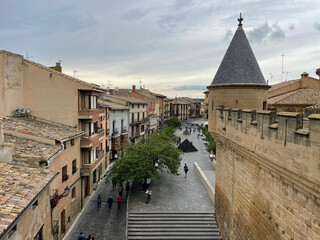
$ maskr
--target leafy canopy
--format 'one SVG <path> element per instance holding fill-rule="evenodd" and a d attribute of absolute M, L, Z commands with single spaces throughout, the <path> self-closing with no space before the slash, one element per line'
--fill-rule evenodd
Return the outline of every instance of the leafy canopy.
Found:
<path fill-rule="evenodd" d="M 163 130 L 156 133 L 150 136 L 150 138 L 144 140 L 135 145 L 133 144 L 127 147 L 124 154 L 115 162 L 108 174 L 107 179 L 112 179 L 118 183 L 122 183 L 134 180 L 139 182 L 143 182 L 148 178 L 155 180 L 161 178 L 158 170 L 162 171 L 166 171 L 171 174 L 178 175 L 178 171 L 181 161 L 181 151 L 173 144 L 175 128 L 167 127 Z M 155 166 L 156 162 L 158 164 L 157 169 Z"/>
<path fill-rule="evenodd" d="M 182 123 L 181 122 L 177 117 L 173 117 L 171 118 L 164 121 L 166 122 L 164 122 L 167 127 L 172 127 L 176 128 L 180 127 Z"/>
<path fill-rule="evenodd" d="M 207 136 L 206 137 L 206 140 L 208 143 L 207 147 L 206 145 L 206 149 L 209 153 L 210 152 L 212 151 L 215 155 L 216 153 L 216 143 L 213 138 L 212 136 L 206 127 L 201 127 L 203 135 Z"/>

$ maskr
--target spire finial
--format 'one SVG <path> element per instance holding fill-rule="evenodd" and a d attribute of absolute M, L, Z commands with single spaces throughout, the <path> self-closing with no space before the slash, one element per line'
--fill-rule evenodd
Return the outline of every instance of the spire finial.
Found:
<path fill-rule="evenodd" d="M 238 26 L 242 26 L 242 21 L 245 19 L 242 18 L 242 14 L 240 12 L 240 18 L 238 18 L 239 23 Z"/>

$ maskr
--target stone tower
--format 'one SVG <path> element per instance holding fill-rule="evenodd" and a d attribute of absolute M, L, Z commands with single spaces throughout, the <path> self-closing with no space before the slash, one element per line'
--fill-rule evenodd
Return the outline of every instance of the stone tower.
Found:
<path fill-rule="evenodd" d="M 215 124 L 218 113 L 216 109 L 223 105 L 226 108 L 252 109 L 261 110 L 266 108 L 267 100 L 267 91 L 269 87 L 266 82 L 261 71 L 250 45 L 242 26 L 243 19 L 240 14 L 238 27 L 228 48 L 215 76 L 210 86 L 208 86 L 209 92 L 208 103 L 209 101 L 208 112 L 209 114 L 208 119 L 210 132 L 216 132 L 216 124 Z"/>

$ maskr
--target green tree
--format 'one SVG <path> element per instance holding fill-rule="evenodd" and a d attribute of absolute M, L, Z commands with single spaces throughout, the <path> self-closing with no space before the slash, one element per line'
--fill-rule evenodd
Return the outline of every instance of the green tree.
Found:
<path fill-rule="evenodd" d="M 210 152 L 212 151 L 215 155 L 216 153 L 216 143 L 213 138 L 212 136 L 206 127 L 201 127 L 203 135 L 207 136 L 206 137 L 206 140 L 208 143 L 207 147 L 206 145 L 206 149 L 209 153 Z"/>
<path fill-rule="evenodd" d="M 135 145 L 133 144 L 127 148 L 125 154 L 116 161 L 107 175 L 107 180 L 113 179 L 115 181 L 121 183 L 127 182 L 132 180 L 144 183 L 148 177 L 154 180 L 161 178 L 158 170 L 163 171 L 167 171 L 168 173 L 178 175 L 178 171 L 181 161 L 181 152 L 178 148 L 174 146 L 172 138 L 162 131 L 151 135 L 151 137 Z M 158 165 L 156 169 L 156 164 Z"/>
<path fill-rule="evenodd" d="M 172 118 L 165 120 L 165 122 L 164 122 L 167 127 L 172 127 L 177 128 L 181 126 L 182 124 L 180 120 L 176 117 L 172 117 Z"/>

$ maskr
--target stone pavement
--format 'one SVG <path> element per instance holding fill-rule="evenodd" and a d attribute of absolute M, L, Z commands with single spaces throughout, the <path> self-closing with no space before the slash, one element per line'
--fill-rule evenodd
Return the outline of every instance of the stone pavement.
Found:
<path fill-rule="evenodd" d="M 198 150 L 198 152 L 188 153 L 184 153 L 182 156 L 182 160 L 180 168 L 180 175 L 179 176 L 163 173 L 160 179 L 151 183 L 149 188 L 152 192 L 151 200 L 149 204 L 145 203 L 146 198 L 144 192 L 138 189 L 132 193 L 129 206 L 129 212 L 139 212 L 162 211 L 214 211 L 214 206 L 205 189 L 198 178 L 196 173 L 193 169 L 193 162 L 197 162 L 202 169 L 211 172 L 208 176 L 214 185 L 214 174 L 211 173 L 215 171 L 214 170 L 212 161 L 210 160 L 208 152 L 205 149 L 202 139 L 197 137 L 198 132 L 193 133 L 190 135 L 182 135 L 183 131 L 179 130 L 175 134 L 181 137 L 181 141 L 184 141 L 186 137 L 191 141 Z M 187 178 L 184 177 L 183 167 L 185 163 L 189 166 L 189 170 Z M 196 122 L 201 124 L 205 121 L 201 119 L 193 120 L 184 123 L 185 125 Z"/>
<path fill-rule="evenodd" d="M 89 233 L 97 240 L 124 240 L 126 232 L 126 203 L 122 203 L 122 206 L 120 210 L 117 209 L 117 199 L 119 191 L 119 188 L 112 189 L 112 184 L 106 184 L 104 179 L 103 179 L 96 190 L 85 208 L 78 219 L 78 220 L 68 235 L 63 239 L 68 240 L 77 240 L 81 230 L 88 238 Z M 101 210 L 97 210 L 97 204 L 96 200 L 99 193 L 101 194 L 102 200 Z M 108 200 L 109 196 L 112 196 L 114 202 L 111 210 L 108 209 L 107 198 Z M 123 201 L 126 201 L 126 191 L 123 194 Z"/>
<path fill-rule="evenodd" d="M 170 175 L 166 173 L 162 173 L 162 177 L 158 181 L 150 183 L 150 188 L 153 192 L 151 199 L 150 204 L 145 203 L 146 198 L 145 193 L 137 189 L 132 194 L 130 202 L 130 212 L 161 211 L 214 211 L 213 204 L 193 169 L 193 163 L 195 160 L 204 171 L 210 172 L 210 181 L 214 182 L 214 173 L 214 168 L 201 138 L 197 138 L 198 131 L 188 136 L 182 135 L 182 131 L 178 130 L 176 135 L 181 137 L 182 141 L 187 137 L 191 141 L 198 150 L 198 152 L 190 153 L 184 153 L 182 156 L 183 159 L 181 163 L 180 172 L 179 176 Z M 93 194 L 85 209 L 84 209 L 73 227 L 64 239 L 67 240 L 77 240 L 81 230 L 87 237 L 90 233 L 97 240 L 124 240 L 126 232 L 126 203 L 122 203 L 122 208 L 118 211 L 116 201 L 109 211 L 106 200 L 111 195 L 115 201 L 118 195 L 118 189 L 113 189 L 111 184 L 107 185 L 103 179 L 97 189 Z M 97 210 L 97 205 L 96 201 L 98 194 L 101 194 L 103 203 L 100 210 Z M 187 178 L 184 178 L 183 165 L 187 163 L 189 170 Z M 127 193 L 123 193 L 124 201 Z M 195 122 L 202 123 L 201 119 Z"/>

